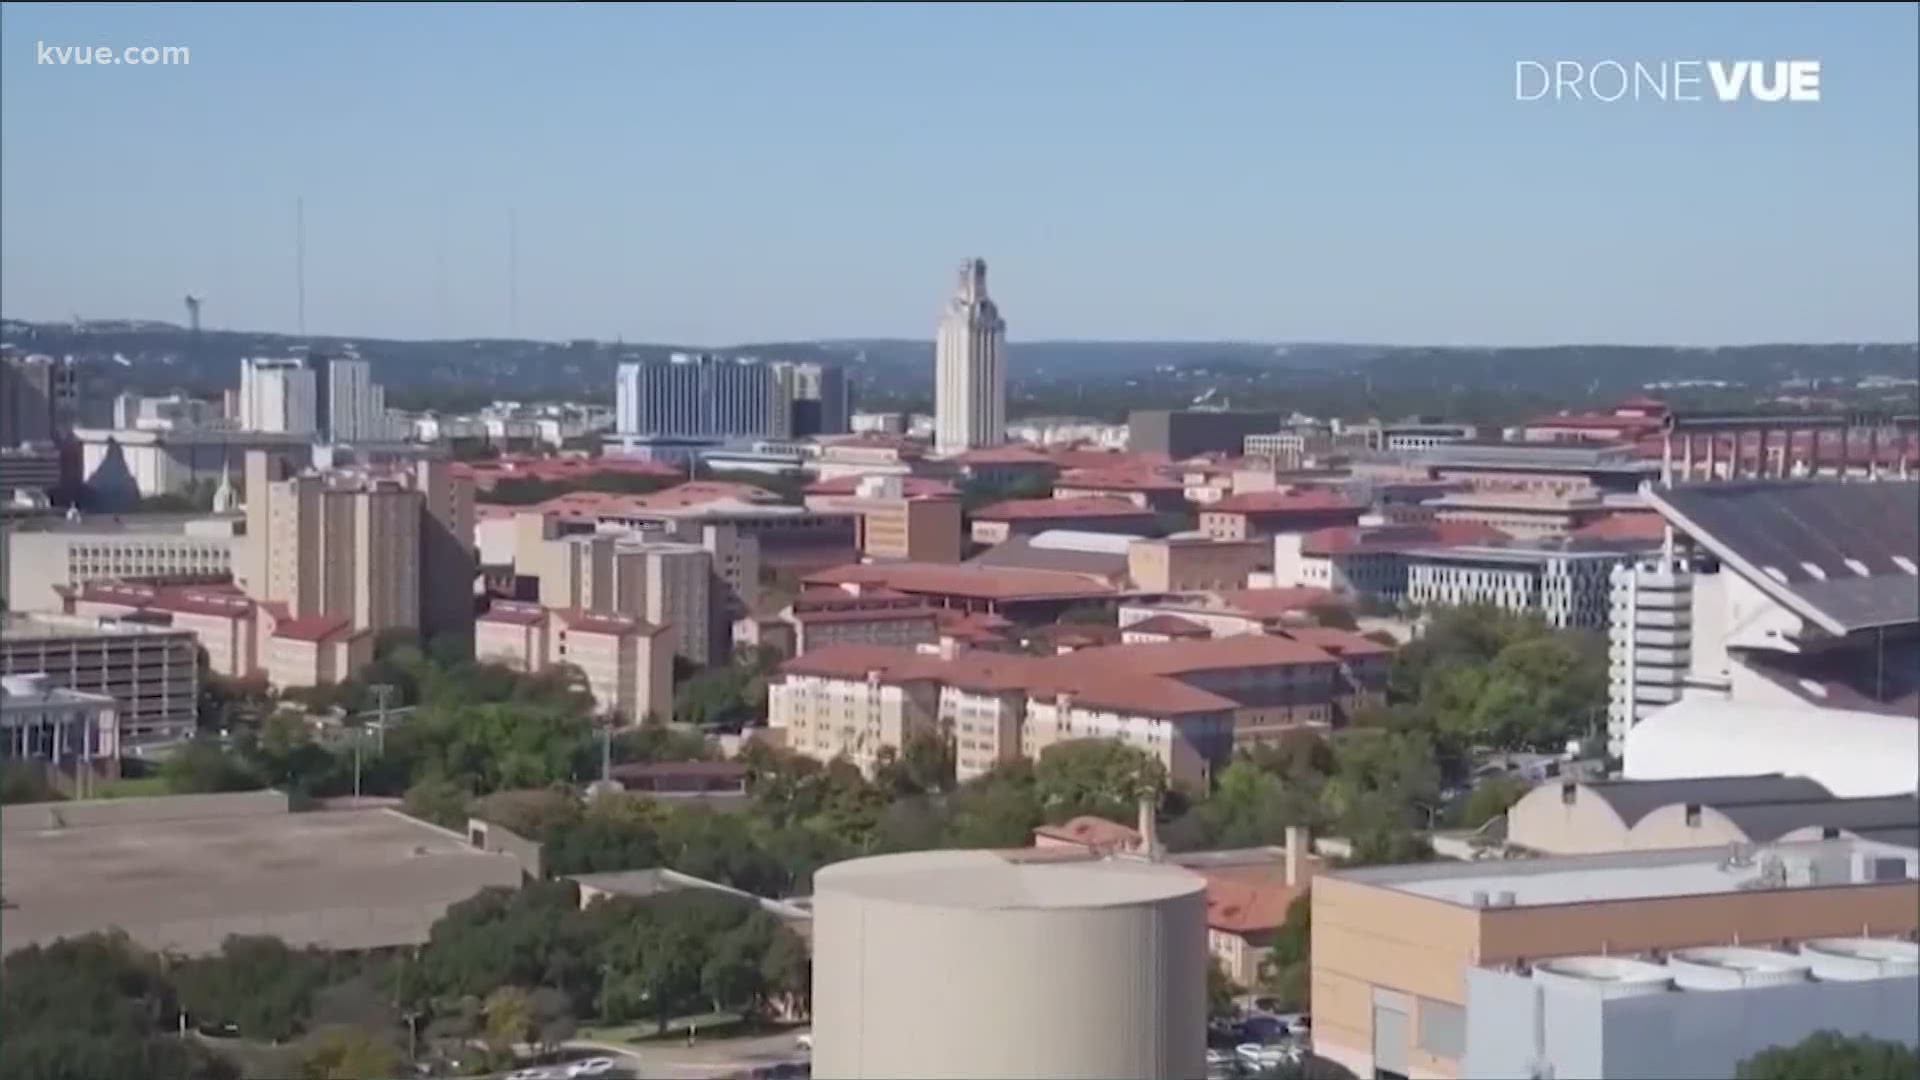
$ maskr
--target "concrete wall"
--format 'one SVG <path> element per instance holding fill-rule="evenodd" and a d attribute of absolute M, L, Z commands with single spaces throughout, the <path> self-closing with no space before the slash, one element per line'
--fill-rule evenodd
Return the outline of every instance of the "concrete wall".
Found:
<path fill-rule="evenodd" d="M 1555 1076 L 1603 1078 L 1607 1080 L 1719 1080 L 1732 1075 L 1740 1061 L 1770 1047 L 1795 1044 L 1818 1030 L 1831 1030 L 1920 1045 L 1920 979 L 1912 976 L 1859 982 L 1810 982 L 1739 990 L 1683 991 L 1610 999 L 1575 989 L 1541 986 L 1526 976 L 1477 968 L 1468 974 L 1468 1047 L 1465 1074 L 1488 1080 L 1531 1080 L 1545 1064 Z"/>
<path fill-rule="evenodd" d="M 501 825 L 476 818 L 469 818 L 466 836 L 472 845 L 484 851 L 502 853 L 512 856 L 520 865 L 525 876 L 538 880 L 543 877 L 543 848 L 538 842 L 528 839 Z"/>
<path fill-rule="evenodd" d="M 273 789 L 249 792 L 20 804 L 0 808 L 0 832 L 29 831 L 134 823 L 146 823 L 220 817 L 286 814 L 289 810 L 287 794 Z"/>
<path fill-rule="evenodd" d="M 987 910 L 924 906 L 837 893 L 825 883 L 815 898 L 814 1075 L 820 1077 L 1192 1078 L 1204 1074 L 1206 932 L 1202 891 L 1156 902 L 1072 909 Z"/>

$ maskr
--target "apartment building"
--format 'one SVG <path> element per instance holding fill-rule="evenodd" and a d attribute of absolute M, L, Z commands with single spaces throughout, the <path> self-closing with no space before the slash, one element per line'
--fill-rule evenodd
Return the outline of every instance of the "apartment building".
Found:
<path fill-rule="evenodd" d="M 543 540 L 537 558 L 515 568 L 538 576 L 540 603 L 551 609 L 605 612 L 674 628 L 677 652 L 690 662 L 702 665 L 725 661 L 731 653 L 729 641 L 715 639 L 720 629 L 730 637 L 730 623 L 718 607 L 724 595 L 716 588 L 714 555 L 702 545 L 661 540 L 639 533 L 591 533 Z"/>
<path fill-rule="evenodd" d="M 116 704 L 123 744 L 130 745 L 174 740 L 191 736 L 195 728 L 199 693 L 197 645 L 190 632 L 127 621 L 60 615 L 6 613 L 0 616 L 0 675 L 46 674 L 54 686 L 75 691 L 108 695 Z"/>
<path fill-rule="evenodd" d="M 1484 993 L 1482 972 L 1584 974 L 1591 981 L 1607 972 L 1581 958 L 1604 957 L 1656 965 L 1700 947 L 1772 948 L 1783 954 L 1819 949 L 1828 938 L 1904 939 L 1907 953 L 1920 919 L 1920 859 L 1911 848 L 1845 839 L 1780 845 L 1732 854 L 1722 849 L 1652 851 L 1512 861 L 1436 862 L 1323 872 L 1313 880 L 1311 966 L 1314 1051 L 1360 1076 L 1435 1078 L 1538 1075 L 1542 1021 L 1520 994 Z M 1692 1040 L 1735 1040 L 1752 1049 L 1798 1041 L 1818 1023 L 1818 1015 L 1761 1023 L 1736 1011 L 1708 1028 L 1673 1028 L 1658 1014 L 1641 1016 L 1669 1031 L 1644 1048 L 1605 1038 L 1605 1055 L 1619 1063 L 1633 1059 L 1640 1069 L 1581 1071 L 1564 1075 L 1666 1076 L 1677 1031 Z M 1615 997 L 1633 993 L 1632 981 L 1612 978 Z M 1657 974 L 1640 991 L 1666 990 Z M 1545 1048 L 1570 1034 L 1548 1031 Z M 1535 1071 L 1511 1071 L 1532 1059 Z"/>
<path fill-rule="evenodd" d="M 1575 541 L 1514 543 L 1419 548 L 1408 555 L 1408 601 L 1418 605 L 1456 605 L 1489 604 L 1510 612 L 1536 614 L 1555 628 L 1606 629 L 1612 613 L 1612 573 L 1615 567 L 1631 564 L 1647 546 Z"/>
<path fill-rule="evenodd" d="M 1389 604 L 1399 604 L 1407 599 L 1409 554 L 1420 549 L 1453 544 L 1483 544 L 1506 540 L 1506 535 L 1488 526 L 1473 524 L 1398 524 L 1394 525 L 1333 527 L 1305 533 L 1282 533 L 1273 538 L 1272 561 L 1275 587 L 1313 587 L 1339 594 L 1370 598 Z"/>
<path fill-rule="evenodd" d="M 497 602 L 475 622 L 476 658 L 534 674 L 564 663 L 583 673 L 597 709 L 630 725 L 654 718 L 664 721 L 672 716 L 674 634 L 671 627 L 620 614 L 573 609 L 550 610 L 537 604 Z"/>
<path fill-rule="evenodd" d="M 1229 497 L 1204 508 L 1199 515 L 1199 530 L 1211 538 L 1222 541 L 1260 540 L 1286 532 L 1305 532 L 1323 528 L 1356 525 L 1364 508 L 1335 493 L 1318 491 L 1287 492 L 1263 491 Z"/>
<path fill-rule="evenodd" d="M 782 620 L 793 628 L 793 656 L 838 645 L 880 646 L 911 649 L 939 641 L 938 610 L 918 599 L 886 590 L 850 591 L 845 589 L 823 588 L 804 591 L 782 614 Z"/>
<path fill-rule="evenodd" d="M 268 680 L 273 686 L 282 688 L 326 685 L 348 679 L 372 661 L 375 636 L 369 629 L 356 628 L 346 615 L 319 615 L 276 617 L 262 647 Z M 274 602 L 262 606 L 269 609 L 279 607 Z"/>
<path fill-rule="evenodd" d="M 1328 428 L 1317 426 L 1297 426 L 1290 429 L 1273 432 L 1247 435 L 1242 442 L 1242 452 L 1249 458 L 1259 457 L 1270 461 L 1279 469 L 1296 469 L 1302 467 L 1307 461 L 1331 451 L 1333 444 L 1332 432 Z"/>
<path fill-rule="evenodd" d="M 1117 499 L 1129 502 L 1138 508 L 1155 514 L 1180 511 L 1185 508 L 1186 488 L 1180 479 L 1153 468 L 1073 470 L 1064 473 L 1055 480 L 1052 493 L 1055 499 Z"/>
<path fill-rule="evenodd" d="M 770 724 L 785 731 L 791 748 L 824 761 L 842 755 L 869 770 L 884 747 L 899 748 L 915 730 L 951 735 L 955 741 L 959 776 L 975 776 L 1010 758 L 1034 758 L 1055 743 L 1086 738 L 1114 738 L 1154 755 L 1183 783 L 1199 784 L 1234 751 L 1303 728 L 1332 723 L 1341 662 L 1322 648 L 1288 638 L 1247 636 L 1221 640 L 1097 646 L 1040 657 L 945 648 L 937 653 L 848 646 L 813 651 L 782 666 L 782 677 L 769 691 Z"/>
<path fill-rule="evenodd" d="M 1146 592 L 1176 592 L 1245 588 L 1251 574 L 1270 563 L 1271 551 L 1267 544 L 1256 541 L 1235 542 L 1188 536 L 1131 541 L 1127 548 L 1127 570 L 1133 588 Z"/>
<path fill-rule="evenodd" d="M 172 515 L 71 515 L 65 518 L 24 519 L 10 524 L 0 542 L 6 544 L 6 603 L 15 611 L 59 611 L 63 603 L 58 589 L 104 580 L 129 579 L 160 583 L 208 583 L 226 580 L 232 575 L 235 549 L 245 542 L 239 536 L 236 518 L 195 518 Z"/>
<path fill-rule="evenodd" d="M 1558 539 L 1570 536 L 1619 510 L 1619 506 L 1596 497 L 1568 497 L 1519 494 L 1470 492 L 1445 494 L 1425 501 L 1422 505 L 1434 521 L 1447 524 L 1476 524 L 1491 527 L 1510 537 L 1521 539 Z"/>

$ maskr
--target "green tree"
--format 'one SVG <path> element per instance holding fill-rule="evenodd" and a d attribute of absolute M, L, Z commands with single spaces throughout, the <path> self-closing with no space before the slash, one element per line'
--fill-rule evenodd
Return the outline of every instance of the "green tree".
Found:
<path fill-rule="evenodd" d="M 1530 790 L 1529 785 L 1515 778 L 1495 776 L 1487 779 L 1476 785 L 1468 797 L 1461 812 L 1461 825 L 1470 829 L 1477 829 L 1504 813 Z"/>
<path fill-rule="evenodd" d="M 897 796 L 906 796 L 951 790 L 954 784 L 956 763 L 953 743 L 949 738 L 934 732 L 918 731 L 908 736 L 897 756 L 890 747 L 882 749 L 875 775 L 875 785 Z"/>
<path fill-rule="evenodd" d="M 517 986 L 501 986 L 492 991 L 485 999 L 485 1039 L 493 1053 L 504 1055 L 512 1053 L 516 1045 L 532 1041 L 536 1033 L 536 1020 L 533 1002 L 529 991 Z"/>
<path fill-rule="evenodd" d="M 186 960 L 174 967 L 173 976 L 182 1007 L 194 1022 L 203 1026 L 232 1024 L 245 1037 L 283 1043 L 302 1029 L 316 992 L 326 980 L 325 960 L 315 954 L 292 950 L 277 937 L 237 936 L 226 938 L 218 954 Z"/>
<path fill-rule="evenodd" d="M 427 775 L 406 790 L 403 804 L 405 812 L 415 817 L 447 828 L 464 831 L 468 815 L 469 796 L 465 786 L 439 775 Z"/>
<path fill-rule="evenodd" d="M 1303 893 L 1293 900 L 1261 966 L 1262 989 L 1280 1001 L 1283 1011 L 1305 1011 L 1310 1008 L 1310 988 L 1311 902 L 1309 894 Z"/>
<path fill-rule="evenodd" d="M 170 791 L 177 794 L 225 792 L 257 789 L 264 786 L 263 778 L 244 761 L 212 740 L 196 739 L 177 749 L 161 766 L 160 774 L 165 780 Z"/>
<path fill-rule="evenodd" d="M 401 1075 L 406 1066 L 403 1055 L 392 1039 L 383 1033 L 352 1027 L 335 1027 L 322 1032 L 309 1041 L 300 1059 L 299 1074 L 302 1080 L 370 1080 Z"/>
<path fill-rule="evenodd" d="M 536 1043 L 545 1053 L 556 1050 L 576 1034 L 578 1025 L 573 1012 L 573 1004 L 565 994 L 555 989 L 542 987 L 530 994 L 530 1004 L 532 1008 Z"/>
<path fill-rule="evenodd" d="M 1237 1013 L 1235 998 L 1237 989 L 1217 958 L 1209 958 L 1207 972 L 1207 993 L 1208 1017 L 1210 1021 L 1232 1019 Z"/>
<path fill-rule="evenodd" d="M 1817 1032 L 1791 1047 L 1776 1047 L 1757 1054 L 1740 1063 L 1736 1072 L 1736 1080 L 1910 1080 L 1920 1074 L 1920 1058 L 1912 1048 L 1902 1043 L 1861 1036 L 1846 1036 L 1835 1030 Z"/>
<path fill-rule="evenodd" d="M 1139 799 L 1157 799 L 1167 786 L 1167 771 L 1158 759 L 1116 740 L 1092 738 L 1056 743 L 1043 750 L 1034 771 L 1038 797 L 1048 820 L 1063 820 L 1077 815 L 1092 814 L 1122 822 L 1135 818 Z"/>

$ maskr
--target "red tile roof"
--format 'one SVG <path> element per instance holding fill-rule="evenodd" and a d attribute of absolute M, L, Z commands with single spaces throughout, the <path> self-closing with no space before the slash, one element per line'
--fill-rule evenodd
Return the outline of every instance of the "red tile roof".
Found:
<path fill-rule="evenodd" d="M 1158 492 L 1184 491 L 1184 485 L 1178 480 L 1151 471 L 1089 470 L 1076 470 L 1064 474 L 1055 480 L 1055 488 L 1073 490 L 1112 490 Z"/>
<path fill-rule="evenodd" d="M 543 625 L 547 619 L 547 610 L 536 604 L 512 602 L 496 602 L 483 614 L 478 618 L 480 622 L 528 626 Z"/>
<path fill-rule="evenodd" d="M 978 465 L 1055 465 L 1054 459 L 1025 445 L 1011 444 L 997 447 L 970 449 L 945 460 L 965 466 Z"/>
<path fill-rule="evenodd" d="M 989 505 L 973 512 L 972 517 L 977 520 L 998 521 L 1019 521 L 1105 517 L 1153 519 L 1156 515 L 1124 499 L 1100 497 L 1082 498 L 1042 498 L 1007 500 Z"/>
<path fill-rule="evenodd" d="M 1230 496 L 1203 508 L 1205 513 L 1272 513 L 1350 511 L 1357 515 L 1364 508 L 1335 493 L 1319 490 L 1304 490 L 1295 492 L 1263 491 Z"/>
<path fill-rule="evenodd" d="M 793 620 L 804 624 L 878 622 L 923 621 L 934 623 L 936 609 L 922 604 L 908 607 L 893 606 L 881 607 L 877 606 L 844 608 L 795 610 L 792 615 Z"/>
<path fill-rule="evenodd" d="M 1303 554 L 1319 556 L 1362 552 L 1383 553 L 1439 545 L 1469 545 L 1509 539 L 1504 532 L 1482 523 L 1462 521 L 1425 524 L 1375 527 L 1339 526 L 1312 531 L 1303 536 L 1301 546 Z"/>
<path fill-rule="evenodd" d="M 661 632 L 663 628 L 640 619 L 613 613 L 591 612 L 579 609 L 565 609 L 552 612 L 572 630 L 586 633 L 609 634 L 620 636 L 637 635 L 650 637 Z"/>
<path fill-rule="evenodd" d="M 1313 645 L 1283 637 L 1255 634 L 1243 634 L 1220 638 L 1149 644 L 1114 645 L 1078 651 L 1055 658 L 1057 662 L 1097 675 L 1100 670 L 1173 676 L 1217 669 L 1333 663 L 1333 656 Z"/>
<path fill-rule="evenodd" d="M 1223 591 L 1217 594 L 1220 600 L 1228 609 L 1257 618 L 1267 618 L 1304 610 L 1329 603 L 1343 605 L 1344 601 L 1329 590 L 1312 587 L 1288 587 L 1272 589 L 1244 589 Z"/>
<path fill-rule="evenodd" d="M 954 487 L 942 481 L 919 476 L 902 476 L 897 478 L 901 484 L 903 496 L 908 498 L 939 497 L 953 496 L 959 494 Z M 816 481 L 804 489 L 804 494 L 818 496 L 855 496 L 860 483 L 869 477 L 865 475 L 851 475 L 832 479 Z"/>
<path fill-rule="evenodd" d="M 1032 599 L 1088 598 L 1114 595 L 1114 588 L 1079 574 L 1057 571 L 985 567 L 969 564 L 947 564 L 911 562 L 848 565 L 817 571 L 804 579 L 808 585 L 855 583 L 880 585 L 909 594 L 955 596 L 977 599 L 1014 601 Z"/>
<path fill-rule="evenodd" d="M 310 642 L 323 642 L 350 629 L 350 620 L 343 616 L 314 615 L 280 621 L 273 632 L 276 638 Z"/>
<path fill-rule="evenodd" d="M 1208 628 L 1196 622 L 1173 614 L 1167 613 L 1152 616 L 1122 628 L 1126 632 L 1136 632 L 1162 635 L 1172 637 L 1182 637 L 1205 638 L 1213 636 Z"/>
<path fill-rule="evenodd" d="M 1327 627 L 1290 627 L 1275 634 L 1301 642 L 1322 650 L 1336 657 L 1375 656 L 1393 654 L 1394 649 L 1355 632 Z"/>
<path fill-rule="evenodd" d="M 596 520 L 603 517 L 694 507 L 722 500 L 732 500 L 760 504 L 781 503 L 780 495 L 754 485 L 716 481 L 694 481 L 658 492 L 642 495 L 587 491 L 565 493 L 535 505 L 510 508 L 516 512 L 539 512 L 557 515 L 572 520 Z"/>
<path fill-rule="evenodd" d="M 1063 469 L 1077 470 L 1088 469 L 1104 470 L 1119 469 L 1149 469 L 1165 467 L 1171 462 L 1167 455 L 1155 453 L 1110 451 L 1077 447 L 1048 448 L 1041 452 Z"/>
<path fill-rule="evenodd" d="M 1257 881 L 1210 872 L 1203 868 L 1190 868 L 1206 879 L 1207 921 L 1210 929 L 1236 934 L 1260 934 L 1274 931 L 1284 924 L 1287 912 L 1295 899 L 1305 891 L 1311 875 L 1307 870 L 1314 860 L 1303 860 L 1303 876 L 1307 879 L 1295 887 L 1285 884 L 1283 867 L 1273 879 Z"/>
<path fill-rule="evenodd" d="M 117 604 L 138 609 L 229 618 L 245 618 L 252 614 L 255 604 L 231 586 L 158 586 L 141 583 L 102 580 L 87 582 L 76 588 L 62 587 L 66 594 L 84 602 Z"/>
<path fill-rule="evenodd" d="M 1632 511 L 1610 514 L 1575 530 L 1569 535 L 1576 539 L 1617 540 L 1659 542 L 1664 539 L 1665 523 L 1659 513 Z"/>
<path fill-rule="evenodd" d="M 1042 825 L 1033 830 L 1034 836 L 1070 843 L 1083 845 L 1102 851 L 1134 849 L 1140 845 L 1141 837 L 1136 829 L 1095 816 L 1087 815 L 1073 818 L 1059 825 Z"/>

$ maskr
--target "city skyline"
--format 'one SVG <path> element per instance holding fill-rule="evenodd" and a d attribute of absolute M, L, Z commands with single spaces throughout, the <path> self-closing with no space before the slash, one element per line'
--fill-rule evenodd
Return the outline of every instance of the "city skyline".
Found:
<path fill-rule="evenodd" d="M 296 327 L 296 202 L 304 203 L 306 326 L 358 338 L 520 337 L 709 343 L 926 336 L 930 291 L 955 252 L 986 251 L 1020 305 L 1023 339 L 1313 341 L 1446 345 L 1911 340 L 1920 335 L 1914 10 L 1910 7 L 1576 9 L 1531 7 L 1204 9 L 883 8 L 429 9 L 9 8 L 5 12 L 0 286 L 11 318 L 124 317 L 182 321 L 182 297 L 204 294 L 207 327 Z M 1565 55 L 1585 60 L 1811 56 L 1823 62 L 1821 102 L 1778 107 L 1562 106 L 1514 101 L 1514 62 Z M 190 67 L 85 71 L 34 64 L 35 42 L 186 44 Z M 993 79 L 955 77 L 957 59 L 987 51 L 1002 58 Z M 954 124 L 980 131 L 971 168 L 951 168 Z M 349 55 L 361 75 L 343 87 L 326 57 Z"/>

